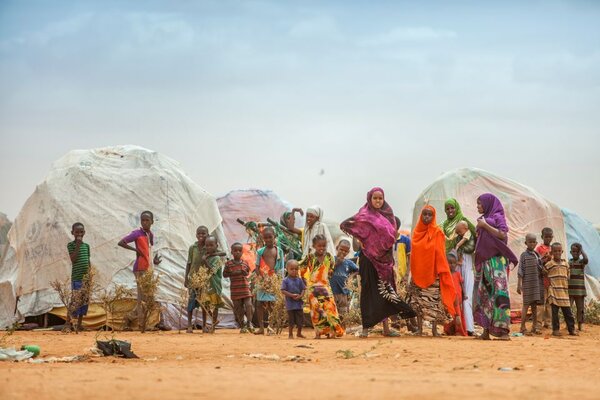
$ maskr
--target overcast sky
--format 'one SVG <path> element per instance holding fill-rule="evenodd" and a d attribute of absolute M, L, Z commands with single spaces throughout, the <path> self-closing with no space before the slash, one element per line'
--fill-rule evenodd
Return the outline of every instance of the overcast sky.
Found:
<path fill-rule="evenodd" d="M 394 209 L 403 220 L 409 220 L 416 196 L 441 173 L 459 167 L 479 167 L 531 186 L 553 201 L 600 223 L 600 3 L 595 1 L 471 1 L 467 2 L 331 1 L 22 1 L 1 1 L 0 10 L 0 209 L 12 218 L 47 173 L 52 162 L 70 150 L 133 143 L 174 157 L 200 186 L 217 196 L 238 188 L 269 188 L 299 207 L 322 204 L 327 218 L 342 219 L 357 211 L 371 186 L 383 186 Z"/>

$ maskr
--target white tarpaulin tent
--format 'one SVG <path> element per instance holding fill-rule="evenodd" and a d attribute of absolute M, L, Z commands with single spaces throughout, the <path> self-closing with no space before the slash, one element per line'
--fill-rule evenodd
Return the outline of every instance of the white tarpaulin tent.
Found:
<path fill-rule="evenodd" d="M 518 258 L 525 248 L 524 240 L 526 233 L 533 233 L 540 237 L 542 228 L 551 227 L 554 232 L 554 240 L 566 244 L 567 238 L 563 214 L 557 205 L 546 199 L 533 189 L 511 180 L 480 169 L 472 168 L 462 168 L 445 173 L 438 178 L 419 195 L 415 203 L 413 214 L 413 226 L 415 226 L 421 210 L 425 204 L 432 204 L 437 210 L 438 225 L 442 223 L 446 218 L 444 207 L 445 200 L 449 198 L 457 198 L 463 212 L 474 224 L 479 215 L 477 211 L 477 199 L 479 195 L 488 192 L 492 193 L 500 199 L 504 206 L 509 228 L 509 237 L 508 244 Z M 517 270 L 512 270 L 510 276 L 511 302 L 511 309 L 520 309 L 522 303 L 521 296 L 516 293 L 517 277 Z M 598 275 L 588 275 L 587 284 L 598 288 Z M 564 245 L 565 258 L 569 258 L 568 247 Z"/>
<path fill-rule="evenodd" d="M 198 225 L 205 225 L 218 237 L 221 248 L 228 249 L 221 225 L 221 218 L 214 197 L 193 182 L 182 170 L 177 162 L 156 152 L 135 146 L 118 146 L 89 150 L 71 151 L 54 163 L 46 179 L 38 185 L 19 213 L 9 233 L 9 247 L 0 268 L 0 294 L 3 305 L 0 309 L 0 327 L 4 327 L 27 316 L 40 315 L 62 305 L 50 284 L 53 280 L 70 278 L 71 265 L 66 249 L 67 243 L 72 240 L 70 232 L 73 222 L 82 222 L 86 228 L 85 242 L 91 246 L 91 262 L 99 270 L 99 281 L 103 287 L 109 287 L 111 282 L 125 285 L 130 288 L 135 287 L 132 269 L 135 254 L 117 246 L 118 240 L 139 226 L 139 213 L 147 209 L 154 213 L 155 252 L 159 253 L 164 261 L 155 269 L 162 276 L 157 299 L 166 305 L 179 303 L 189 245 L 195 241 L 195 230 Z M 17 296 L 19 299 L 16 318 L 13 313 Z M 163 315 L 164 319 L 175 324 L 173 316 Z M 173 311 L 173 306 L 164 309 Z"/>

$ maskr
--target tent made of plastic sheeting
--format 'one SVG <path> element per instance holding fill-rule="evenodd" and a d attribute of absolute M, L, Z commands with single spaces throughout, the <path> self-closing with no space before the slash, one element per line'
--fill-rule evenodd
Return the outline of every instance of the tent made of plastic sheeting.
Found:
<path fill-rule="evenodd" d="M 292 208 L 290 204 L 281 198 L 274 192 L 270 190 L 250 189 L 242 189 L 240 190 L 232 190 L 224 196 L 218 198 L 217 201 L 220 213 L 223 219 L 223 226 L 225 235 L 230 243 L 238 242 L 243 243 L 247 242 L 249 236 L 244 226 L 239 223 L 237 219 L 247 222 L 251 221 L 258 222 L 266 222 L 268 217 L 273 220 L 279 222 L 281 215 Z"/>
<path fill-rule="evenodd" d="M 8 232 L 13 223 L 11 222 L 6 215 L 0 212 L 0 263 L 1 263 L 8 245 Z"/>
<path fill-rule="evenodd" d="M 413 226 L 416 226 L 416 222 L 422 208 L 426 204 L 432 204 L 437 210 L 437 221 L 440 225 L 446 218 L 444 210 L 444 203 L 449 198 L 457 199 L 465 216 L 475 223 L 479 215 L 477 211 L 477 199 L 481 194 L 489 192 L 498 197 L 503 204 L 509 228 L 508 245 L 518 257 L 525 249 L 524 238 L 527 233 L 534 233 L 539 237 L 543 227 L 551 227 L 554 232 L 554 240 L 566 244 L 565 223 L 561 210 L 557 205 L 546 199 L 534 190 L 517 182 L 480 169 L 472 168 L 464 168 L 448 172 L 439 177 L 420 194 L 415 203 L 413 214 Z M 517 272 L 514 268 L 510 273 L 510 279 L 511 309 L 520 310 L 522 303 L 522 297 L 516 293 L 517 279 Z"/>
<path fill-rule="evenodd" d="M 63 281 L 70 278 L 71 263 L 65 246 L 72 240 L 71 227 L 74 222 L 82 222 L 87 230 L 84 240 L 91 247 L 91 263 L 98 271 L 98 283 L 109 291 L 116 283 L 134 289 L 135 283 L 132 271 L 135 253 L 116 246 L 119 240 L 139 227 L 139 216 L 142 210 L 151 210 L 154 214 L 153 230 L 155 237 L 153 252 L 160 254 L 163 262 L 154 269 L 161 275 L 157 298 L 163 304 L 181 304 L 183 281 L 189 246 L 195 241 L 195 230 L 198 225 L 204 225 L 216 235 L 222 248 L 227 249 L 227 243 L 221 225 L 221 219 L 215 198 L 191 180 L 182 170 L 177 162 L 156 152 L 135 146 L 119 146 L 89 150 L 71 151 L 54 163 L 48 175 L 24 204 L 8 234 L 9 246 L 0 268 L 0 288 L 3 305 L 0 309 L 0 327 L 5 327 L 27 316 L 41 315 L 63 305 L 49 283 L 58 280 Z M 224 281 L 225 296 L 228 296 L 228 281 Z M 13 312 L 18 297 L 17 314 Z"/>
<path fill-rule="evenodd" d="M 570 257 L 569 251 L 572 244 L 577 242 L 581 244 L 588 257 L 589 262 L 585 269 L 586 278 L 585 280 L 587 296 L 587 300 L 600 298 L 600 237 L 592 223 L 586 220 L 572 211 L 563 208 L 562 212 L 565 223 L 566 232 L 568 247 L 565 249 L 566 257 Z"/>

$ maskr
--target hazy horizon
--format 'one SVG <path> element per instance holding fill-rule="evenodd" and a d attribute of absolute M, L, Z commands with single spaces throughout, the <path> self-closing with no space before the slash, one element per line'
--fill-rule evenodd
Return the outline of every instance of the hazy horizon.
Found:
<path fill-rule="evenodd" d="M 71 150 L 135 143 L 177 160 L 192 179 L 216 197 L 235 189 L 269 189 L 302 209 L 317 203 L 324 207 L 326 218 L 340 220 L 354 213 L 364 203 L 367 190 L 382 185 L 395 212 L 407 222 L 418 194 L 442 173 L 460 167 L 478 167 L 529 186 L 553 202 L 596 223 L 600 222 L 600 168 L 600 4 L 586 1 L 512 2 L 343 2 L 202 1 L 198 2 L 30 2 L 7 1 L 0 3 L 0 188 L 0 208 L 12 221 L 25 201 L 47 174 L 52 163 Z"/>

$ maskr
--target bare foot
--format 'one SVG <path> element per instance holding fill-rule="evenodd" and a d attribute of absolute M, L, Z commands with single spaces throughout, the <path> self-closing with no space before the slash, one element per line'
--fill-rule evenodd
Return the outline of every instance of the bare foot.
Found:
<path fill-rule="evenodd" d="M 262 328 L 260 328 L 253 333 L 256 335 L 264 335 L 264 329 Z"/>
<path fill-rule="evenodd" d="M 289 335 L 288 338 L 289 339 L 294 339 L 294 336 L 293 335 Z"/>
<path fill-rule="evenodd" d="M 302 338 L 302 339 L 306 338 L 305 336 L 300 333 L 299 333 L 295 336 L 298 338 Z"/>
<path fill-rule="evenodd" d="M 510 341 L 511 340 L 509 336 L 505 334 L 506 335 L 500 335 L 502 336 L 498 337 L 498 340 L 506 341 Z"/>
<path fill-rule="evenodd" d="M 186 330 L 186 333 L 193 333 L 193 328 L 190 326 L 188 326 Z"/>

